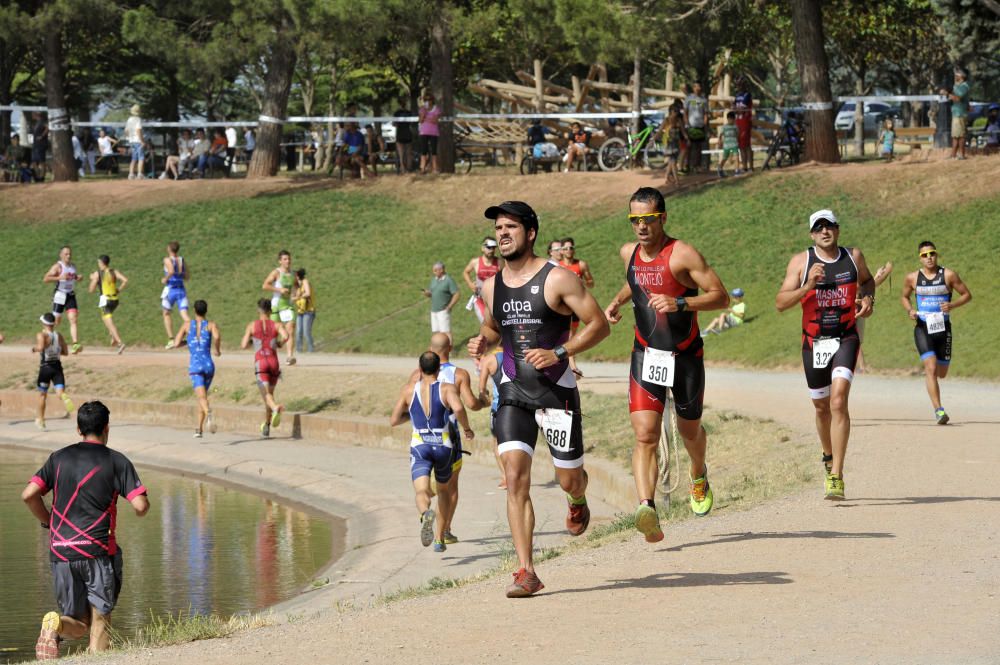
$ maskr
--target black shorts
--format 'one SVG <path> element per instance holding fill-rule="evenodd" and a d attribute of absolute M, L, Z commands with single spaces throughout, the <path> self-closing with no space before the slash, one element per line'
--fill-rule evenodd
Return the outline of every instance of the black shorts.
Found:
<path fill-rule="evenodd" d="M 58 388 L 65 388 L 65 380 L 63 370 L 60 362 L 55 364 L 43 364 L 40 366 L 37 380 L 37 387 L 40 392 L 47 392 L 49 388 L 50 384 Z"/>
<path fill-rule="evenodd" d="M 451 460 L 453 473 L 462 469 L 463 451 L 461 436 L 461 430 L 457 423 L 449 420 L 449 433 L 452 444 L 452 456 Z"/>
<path fill-rule="evenodd" d="M 107 299 L 105 306 L 99 308 L 101 312 L 104 317 L 111 317 L 117 308 L 119 304 L 119 300 L 115 299 Z"/>
<path fill-rule="evenodd" d="M 702 417 L 705 385 L 705 374 L 702 348 L 694 352 L 683 352 L 676 354 L 673 386 L 671 390 L 677 416 L 686 420 L 698 420 Z M 630 412 L 649 410 L 663 414 L 668 387 L 642 380 L 644 349 L 632 351 L 629 386 L 629 406 Z"/>
<path fill-rule="evenodd" d="M 852 329 L 840 339 L 840 346 L 824 369 L 813 368 L 812 347 L 814 340 L 808 336 L 804 336 L 802 353 L 803 365 L 811 398 L 818 399 L 829 397 L 833 378 L 845 378 L 849 383 L 853 381 L 856 364 L 861 345 L 857 331 Z"/>
<path fill-rule="evenodd" d="M 923 322 L 918 322 L 914 330 L 914 338 L 916 347 L 922 361 L 934 356 L 938 364 L 945 365 L 950 364 L 952 347 L 952 331 L 950 319 L 945 324 L 944 332 L 931 335 L 927 333 L 926 326 Z"/>
<path fill-rule="evenodd" d="M 432 156 L 437 154 L 438 136 L 428 135 L 420 135 L 418 143 L 418 151 L 420 155 Z"/>
<path fill-rule="evenodd" d="M 53 308 L 52 310 L 53 314 L 60 315 L 65 311 L 77 311 L 78 307 L 75 292 L 66 294 L 66 300 L 64 304 L 59 304 L 53 301 Z"/>
<path fill-rule="evenodd" d="M 526 403 L 513 403 L 501 399 L 493 424 L 493 431 L 498 443 L 498 449 L 501 454 L 514 450 L 520 450 L 533 456 L 539 430 L 542 411 Z M 568 439 L 563 441 L 547 440 L 554 466 L 569 469 L 582 467 L 584 459 L 584 452 L 579 394 L 575 388 L 560 388 L 558 397 L 572 412 L 572 423 Z"/>
<path fill-rule="evenodd" d="M 89 619 L 91 605 L 99 614 L 108 615 L 114 609 L 122 587 L 123 575 L 122 549 L 119 547 L 115 555 L 79 560 L 51 562 L 51 568 L 56 599 L 62 615 L 80 619 Z"/>

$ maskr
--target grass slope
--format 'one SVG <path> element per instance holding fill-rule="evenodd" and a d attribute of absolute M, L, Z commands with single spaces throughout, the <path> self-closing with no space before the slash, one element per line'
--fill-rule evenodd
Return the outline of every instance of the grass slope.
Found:
<path fill-rule="evenodd" d="M 0 328 L 10 339 L 27 339 L 36 328 L 36 317 L 49 306 L 51 287 L 39 282 L 63 243 L 71 243 L 79 270 L 90 273 L 98 255 L 106 252 L 131 281 L 115 319 L 128 343 L 160 344 L 164 337 L 159 311 L 160 263 L 166 242 L 178 239 L 191 270 L 189 297 L 206 299 L 228 346 L 236 343 L 262 292 L 259 287 L 282 247 L 292 251 L 295 267 L 306 266 L 317 290 L 318 312 L 314 333 L 323 350 L 417 354 L 428 336 L 428 305 L 419 292 L 428 282 L 432 262 L 443 259 L 463 290 L 462 305 L 469 297 L 459 274 L 490 227 L 451 224 L 446 206 L 417 206 L 358 190 L 337 190 L 170 206 L 76 221 L 31 225 L 0 218 L 4 241 L 0 249 L 7 303 L 0 311 Z M 996 253 L 998 195 L 991 195 L 961 203 L 900 207 L 883 205 L 877 186 L 842 188 L 809 171 L 798 174 L 737 180 L 669 199 L 668 231 L 700 248 L 730 289 L 740 285 L 747 293 L 749 324 L 708 340 L 707 358 L 755 366 L 798 365 L 799 312 L 776 313 L 772 303 L 789 257 L 810 243 L 804 219 L 816 208 L 831 206 L 842 220 L 842 244 L 861 246 L 872 266 L 891 259 L 897 267 L 891 283 L 880 290 L 877 310 L 866 329 L 866 360 L 876 368 L 916 368 L 911 324 L 897 302 L 904 273 L 917 267 L 916 245 L 926 237 L 937 242 L 944 265 L 957 270 L 979 298 L 998 285 L 987 258 Z M 543 215 L 539 250 L 552 238 L 573 234 L 580 257 L 590 262 L 597 284 L 595 295 L 603 305 L 618 288 L 625 274 L 616 249 L 632 236 L 622 210 L 599 209 L 585 217 L 555 213 Z M 981 298 L 955 315 L 955 375 L 1000 378 L 1000 359 L 994 353 L 972 358 L 970 349 L 989 348 L 995 336 L 989 324 L 994 316 Z M 82 341 L 90 345 L 106 343 L 94 296 L 79 292 Z M 631 328 L 627 317 L 610 339 L 589 354 L 590 358 L 623 359 L 630 349 Z M 459 306 L 452 317 L 457 341 L 475 333 L 475 318 Z M 452 211 L 466 217 L 478 211 Z"/>

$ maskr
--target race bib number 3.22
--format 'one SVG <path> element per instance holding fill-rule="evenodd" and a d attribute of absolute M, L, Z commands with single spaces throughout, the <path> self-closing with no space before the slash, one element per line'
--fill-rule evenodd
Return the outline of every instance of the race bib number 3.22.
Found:
<path fill-rule="evenodd" d="M 642 377 L 646 382 L 668 387 L 672 387 L 674 381 L 675 365 L 675 357 L 672 352 L 655 349 L 647 347 L 644 352 L 643 357 Z"/>
<path fill-rule="evenodd" d="M 813 341 L 812 353 L 814 369 L 823 369 L 827 367 L 838 350 L 840 345 L 840 339 L 818 339 Z"/>
<path fill-rule="evenodd" d="M 551 409 L 540 409 L 536 411 L 536 420 L 548 444 L 552 449 L 564 452 L 568 452 L 570 448 L 573 420 L 573 413 L 562 409 Z"/>

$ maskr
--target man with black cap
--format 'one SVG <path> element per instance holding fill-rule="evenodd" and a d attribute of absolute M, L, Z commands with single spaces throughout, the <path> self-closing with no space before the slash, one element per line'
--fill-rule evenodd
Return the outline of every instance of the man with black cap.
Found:
<path fill-rule="evenodd" d="M 611 333 L 600 307 L 575 274 L 534 253 L 539 229 L 537 215 L 527 203 L 509 200 L 485 210 L 486 218 L 493 220 L 501 256 L 507 264 L 480 289 L 487 305 L 486 316 L 479 335 L 468 341 L 469 355 L 479 358 L 499 342 L 503 345 L 504 356 L 500 373 L 499 400 L 494 429 L 506 477 L 508 518 L 520 567 L 506 593 L 509 598 L 529 596 L 544 588 L 534 571 L 532 552 L 534 514 L 530 496 L 530 471 L 538 430 L 542 431 L 550 450 L 560 486 L 566 492 L 569 505 L 566 528 L 573 535 L 582 535 L 589 524 L 590 512 L 586 502 L 587 475 L 583 468 L 583 443 L 579 394 L 568 358 L 596 345 Z M 582 332 L 570 340 L 570 320 L 575 315 L 586 325 Z"/>
<path fill-rule="evenodd" d="M 826 469 L 825 498 L 831 500 L 845 499 L 843 471 L 850 430 L 848 399 L 861 343 L 856 326 L 857 317 L 868 317 L 873 312 L 875 283 L 860 249 L 839 246 L 839 223 L 832 210 L 824 209 L 812 213 L 808 223 L 814 246 L 792 257 L 776 301 L 777 311 L 783 311 L 802 303 L 802 356 L 807 383 L 816 413 L 816 423 L 823 450 L 823 462 Z"/>

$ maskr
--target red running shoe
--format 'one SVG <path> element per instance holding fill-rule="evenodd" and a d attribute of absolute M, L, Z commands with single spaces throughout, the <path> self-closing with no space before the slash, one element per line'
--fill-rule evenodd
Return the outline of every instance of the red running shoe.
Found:
<path fill-rule="evenodd" d="M 544 585 L 533 571 L 529 572 L 525 568 L 521 568 L 517 572 L 513 574 L 514 582 L 506 588 L 506 597 L 511 598 L 517 598 L 528 597 L 543 589 Z"/>
<path fill-rule="evenodd" d="M 569 502 L 569 510 L 566 519 L 566 527 L 570 534 L 574 536 L 582 535 L 588 527 L 591 515 L 588 505 L 586 503 L 578 505 Z"/>

